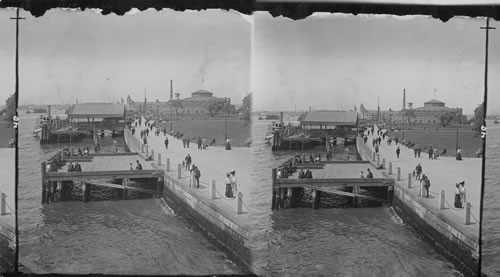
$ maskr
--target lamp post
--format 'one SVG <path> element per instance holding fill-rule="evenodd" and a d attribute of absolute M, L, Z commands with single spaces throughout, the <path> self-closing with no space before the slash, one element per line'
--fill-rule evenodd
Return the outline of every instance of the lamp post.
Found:
<path fill-rule="evenodd" d="M 456 152 L 457 152 L 459 147 L 458 138 L 458 123 L 459 111 L 457 107 L 456 118 Z"/>
<path fill-rule="evenodd" d="M 227 121 L 228 105 L 227 107 L 228 103 L 228 99 L 226 98 L 224 98 L 225 108 L 225 118 L 224 116 L 225 120 L 225 142 L 226 142 L 228 137 L 227 136 Z"/>

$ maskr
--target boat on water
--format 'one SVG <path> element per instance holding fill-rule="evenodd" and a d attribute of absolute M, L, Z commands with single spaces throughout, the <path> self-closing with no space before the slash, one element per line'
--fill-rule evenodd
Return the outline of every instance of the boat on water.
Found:
<path fill-rule="evenodd" d="M 271 143 L 274 137 L 274 132 L 277 131 L 283 131 L 285 127 L 285 124 L 282 122 L 275 122 L 273 121 L 268 127 L 268 131 L 265 136 L 265 139 L 266 143 Z"/>
<path fill-rule="evenodd" d="M 41 133 L 43 125 L 48 124 L 51 122 L 51 117 L 48 115 L 40 115 L 33 130 L 33 137 L 39 137 Z"/>
<path fill-rule="evenodd" d="M 495 124 L 499 124 L 500 123 L 498 119 L 496 119 L 492 122 Z"/>

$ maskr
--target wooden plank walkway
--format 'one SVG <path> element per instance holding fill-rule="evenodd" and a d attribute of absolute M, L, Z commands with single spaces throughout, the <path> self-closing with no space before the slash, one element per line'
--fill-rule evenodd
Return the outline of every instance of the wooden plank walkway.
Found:
<path fill-rule="evenodd" d="M 318 187 L 341 187 L 348 186 L 371 187 L 385 187 L 389 186 L 394 185 L 394 179 L 388 178 L 375 178 L 371 179 L 365 178 L 339 178 L 317 179 L 285 179 L 276 179 L 274 185 L 275 188 L 286 188 L 303 187 L 306 185 L 312 185 Z"/>
<path fill-rule="evenodd" d="M 113 179 L 123 179 L 146 178 L 155 178 L 162 177 L 164 174 L 162 170 L 112 170 L 110 171 L 93 171 L 71 172 L 46 172 L 42 178 L 46 181 L 67 181 L 80 180 Z"/>

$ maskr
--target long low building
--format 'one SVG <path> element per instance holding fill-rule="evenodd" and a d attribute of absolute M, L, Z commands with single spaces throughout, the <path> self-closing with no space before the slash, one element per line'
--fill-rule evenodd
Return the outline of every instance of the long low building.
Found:
<path fill-rule="evenodd" d="M 99 130 L 123 130 L 125 122 L 125 105 L 116 103 L 85 103 L 83 104 L 76 104 L 71 106 L 67 114 L 69 123 L 81 129 L 91 129 L 95 126 Z"/>
<path fill-rule="evenodd" d="M 322 110 L 318 111 L 311 111 L 304 114 L 300 121 L 300 127 L 304 130 L 308 130 L 311 134 L 332 136 L 346 138 L 352 138 L 357 135 L 358 117 L 356 112 L 344 111 L 331 111 Z"/>

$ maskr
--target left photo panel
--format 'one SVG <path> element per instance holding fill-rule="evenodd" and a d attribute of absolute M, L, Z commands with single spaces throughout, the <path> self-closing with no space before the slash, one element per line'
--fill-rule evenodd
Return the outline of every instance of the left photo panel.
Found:
<path fill-rule="evenodd" d="M 140 11 L 134 10 L 122 16 L 113 14 L 103 15 L 97 10 L 80 11 L 53 9 L 38 18 L 22 11 L 19 37 L 22 93 L 19 98 L 19 187 L 18 191 L 19 223 L 19 271 L 24 273 L 172 275 L 240 274 L 249 272 L 251 260 L 248 244 L 249 230 L 245 221 L 248 214 L 241 201 L 248 190 L 243 184 L 248 185 L 250 173 L 245 171 L 250 162 L 250 110 L 251 96 L 249 88 L 250 42 L 250 22 L 238 12 L 217 10 L 177 12 L 169 9 Z M 232 194 L 225 193 L 227 187 Z"/>
<path fill-rule="evenodd" d="M 16 193 L 16 131 L 18 120 L 16 114 L 18 84 L 17 65 L 17 58 L 16 27 L 17 17 L 15 8 L 8 10 L 0 10 L 0 38 L 0 73 L 2 77 L 0 80 L 0 187 L 0 274 L 14 272 L 16 267 L 16 207 L 15 203 Z"/>

